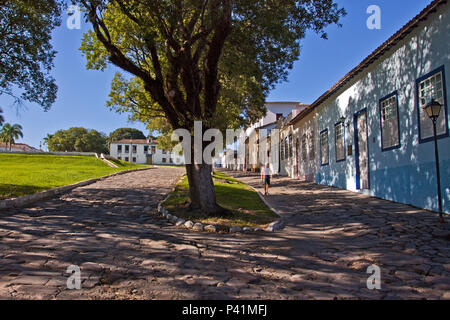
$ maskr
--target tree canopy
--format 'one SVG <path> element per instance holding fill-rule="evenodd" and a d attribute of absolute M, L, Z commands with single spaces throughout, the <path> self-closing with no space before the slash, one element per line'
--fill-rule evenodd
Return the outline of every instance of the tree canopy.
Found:
<path fill-rule="evenodd" d="M 107 153 L 107 137 L 106 135 L 95 130 L 90 130 L 79 127 L 75 127 L 67 130 L 60 130 L 53 134 L 49 134 L 44 140 L 50 152 L 84 152 Z"/>
<path fill-rule="evenodd" d="M 117 74 L 113 81 L 109 104 L 120 112 L 131 111 L 136 119 L 148 122 L 163 117 L 174 127 L 192 128 L 194 120 L 202 120 L 206 126 L 217 128 L 239 127 L 245 123 L 257 121 L 265 112 L 264 104 L 266 95 L 279 82 L 285 80 L 289 71 L 300 55 L 300 41 L 304 36 L 307 29 L 313 29 L 325 38 L 324 28 L 329 24 L 336 23 L 345 12 L 330 0 L 288 1 L 246 0 L 230 1 L 208 0 L 170 1 L 138 0 L 82 1 L 94 28 L 84 36 L 81 49 L 86 56 L 88 68 L 104 70 L 108 63 L 113 63 L 129 73 L 132 77 Z"/>
<path fill-rule="evenodd" d="M 113 142 L 114 141 L 118 141 L 124 139 L 147 139 L 143 132 L 137 129 L 131 128 L 119 128 L 112 132 L 109 136 L 109 143 Z"/>
<path fill-rule="evenodd" d="M 0 0 L 0 95 L 5 94 L 12 96 L 18 101 L 25 100 L 39 104 L 47 111 L 56 99 L 57 89 L 55 81 L 50 74 L 53 64 L 53 60 L 56 54 L 51 45 L 51 35 L 54 28 L 59 25 L 62 5 L 60 1 L 54 0 Z M 21 90 L 21 95 L 17 96 L 13 92 L 14 87 Z"/>

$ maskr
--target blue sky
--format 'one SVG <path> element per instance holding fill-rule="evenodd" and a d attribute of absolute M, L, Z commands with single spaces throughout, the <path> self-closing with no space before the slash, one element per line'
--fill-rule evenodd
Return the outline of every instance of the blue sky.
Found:
<path fill-rule="evenodd" d="M 431 0 L 337 0 L 338 4 L 346 9 L 348 14 L 342 21 L 343 27 L 332 26 L 327 29 L 329 40 L 324 40 L 313 33 L 308 33 L 302 44 L 301 57 L 290 74 L 289 81 L 278 85 L 268 98 L 268 101 L 299 101 L 303 103 L 311 103 L 354 67 L 431 2 Z M 90 27 L 84 23 L 81 30 L 69 30 L 63 22 L 61 27 L 54 31 L 53 44 L 58 53 L 53 73 L 59 87 L 58 98 L 50 111 L 44 113 L 38 105 L 25 103 L 25 108 L 18 109 L 12 106 L 12 99 L 6 96 L 0 96 L 0 104 L 7 122 L 21 124 L 24 128 L 24 138 L 18 141 L 37 147 L 47 134 L 62 129 L 78 126 L 95 129 L 108 134 L 119 127 L 132 127 L 145 131 L 145 126 L 139 123 L 130 124 L 126 115 L 119 115 L 106 108 L 111 80 L 117 69 L 110 67 L 104 72 L 85 69 L 85 59 L 78 49 L 80 47 L 82 34 Z M 381 30 L 369 30 L 365 24 L 369 16 L 366 11 L 370 5 L 378 5 L 381 9 Z"/>

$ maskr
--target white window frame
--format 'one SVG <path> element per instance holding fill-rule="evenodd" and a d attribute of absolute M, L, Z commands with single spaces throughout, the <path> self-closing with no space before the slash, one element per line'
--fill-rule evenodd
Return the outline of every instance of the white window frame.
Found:
<path fill-rule="evenodd" d="M 448 122 L 446 92 L 445 71 L 443 66 L 426 75 L 416 81 L 417 97 L 418 101 L 417 101 L 419 129 L 419 139 L 420 143 L 425 143 L 433 140 L 433 127 L 431 119 L 428 116 L 423 108 L 432 98 L 442 104 L 442 107 L 440 115 L 437 121 L 437 134 L 438 138 L 447 137 L 449 133 L 448 130 Z"/>
<path fill-rule="evenodd" d="M 345 145 L 345 126 L 343 122 L 340 122 L 335 125 L 335 146 L 336 158 L 336 162 L 341 162 L 346 160 Z"/>
<path fill-rule="evenodd" d="M 383 152 L 388 151 L 399 148 L 401 146 L 400 139 L 399 107 L 398 102 L 398 95 L 397 91 L 396 91 L 385 97 L 380 100 L 380 118 L 381 140 L 381 147 Z"/>

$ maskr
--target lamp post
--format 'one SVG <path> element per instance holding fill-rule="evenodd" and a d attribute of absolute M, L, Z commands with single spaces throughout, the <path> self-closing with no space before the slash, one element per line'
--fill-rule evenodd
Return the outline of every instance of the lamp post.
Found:
<path fill-rule="evenodd" d="M 442 201 L 441 190 L 440 177 L 439 156 L 438 152 L 437 133 L 437 121 L 440 114 L 442 105 L 437 101 L 433 98 L 427 105 L 423 107 L 427 114 L 433 122 L 433 130 L 435 149 L 435 155 L 436 171 L 437 179 L 438 197 L 438 201 L 439 219 L 441 223 L 444 223 L 442 212 Z"/>

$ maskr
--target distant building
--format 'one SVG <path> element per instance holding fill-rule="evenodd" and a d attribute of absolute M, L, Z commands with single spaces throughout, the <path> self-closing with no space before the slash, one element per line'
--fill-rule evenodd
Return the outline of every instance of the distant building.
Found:
<path fill-rule="evenodd" d="M 115 141 L 110 144 L 110 155 L 114 158 L 131 163 L 155 165 L 184 165 L 185 161 L 183 155 L 177 154 L 158 148 L 158 144 L 156 140 L 138 139 L 134 140 L 126 139 L 125 140 Z"/>
<path fill-rule="evenodd" d="M 286 118 L 292 119 L 305 109 L 307 106 L 297 102 L 266 102 L 267 113 L 266 116 L 250 127 L 246 131 L 247 138 L 245 144 L 245 160 L 244 171 L 257 171 L 269 161 L 273 164 L 274 173 L 279 173 L 283 168 L 279 166 L 280 145 L 271 141 L 270 136 L 272 130 L 277 128 L 279 122 Z"/>
<path fill-rule="evenodd" d="M 16 144 L 12 144 L 11 151 L 12 152 L 33 152 L 31 153 L 38 152 L 42 152 L 42 151 L 30 146 L 26 144 L 20 143 L 14 143 Z M 0 151 L 5 151 L 9 152 L 10 151 L 9 144 L 7 143 L 0 143 Z"/>

